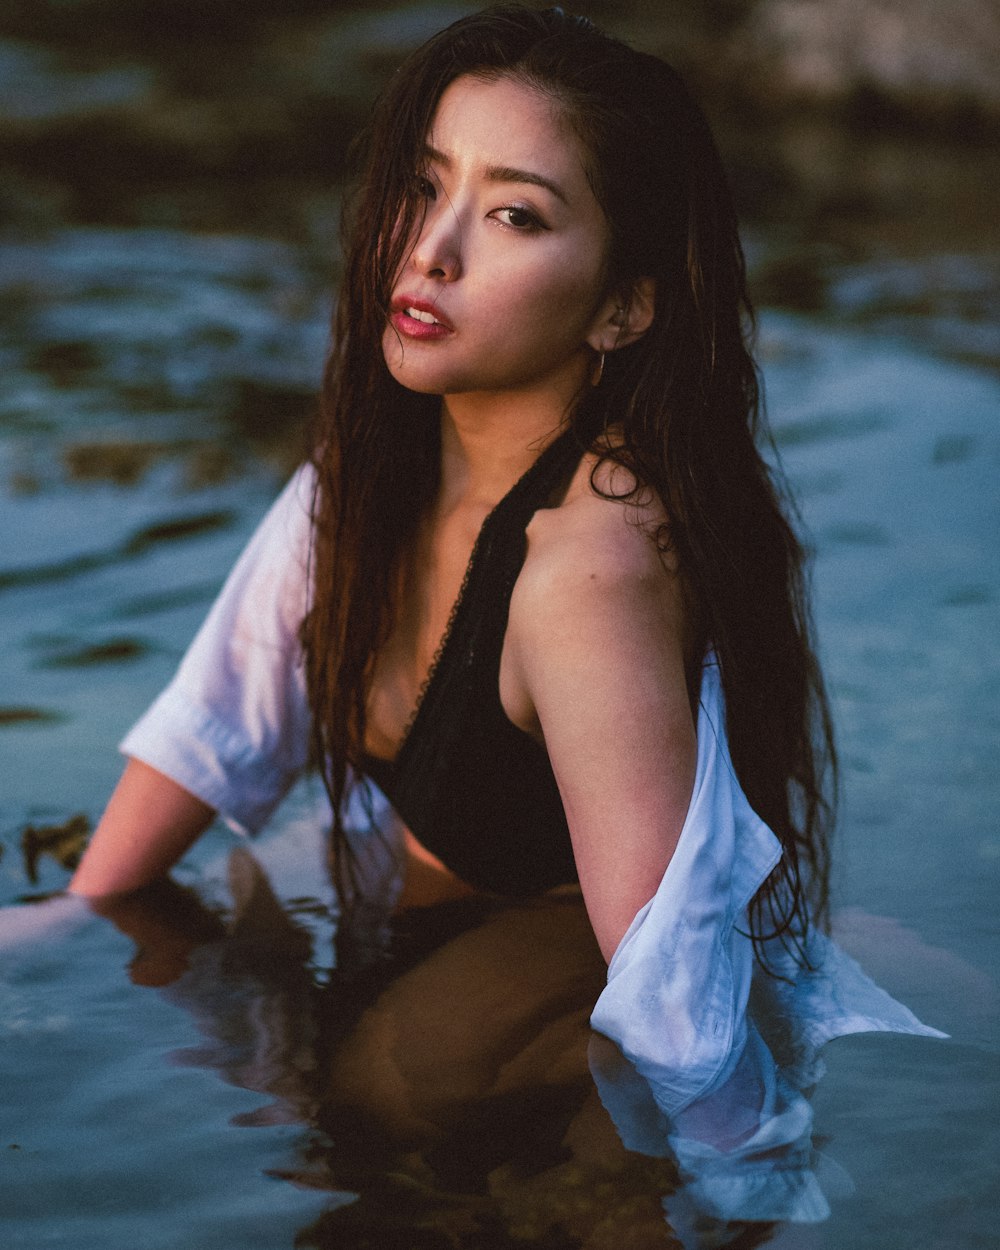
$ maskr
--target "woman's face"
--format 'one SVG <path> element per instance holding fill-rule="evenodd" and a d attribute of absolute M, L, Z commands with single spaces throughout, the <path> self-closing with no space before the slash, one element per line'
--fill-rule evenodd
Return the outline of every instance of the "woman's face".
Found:
<path fill-rule="evenodd" d="M 447 395 L 525 391 L 550 392 L 565 405 L 571 401 L 592 368 L 593 356 L 587 345 L 610 302 L 606 294 L 609 227 L 585 175 L 582 148 L 559 118 L 552 99 L 508 77 L 486 82 L 467 76 L 455 80 L 443 93 L 430 128 L 418 190 L 425 200 L 423 220 L 415 229 L 415 242 L 394 283 L 390 320 L 382 339 L 386 362 L 395 379 L 414 391 Z"/>

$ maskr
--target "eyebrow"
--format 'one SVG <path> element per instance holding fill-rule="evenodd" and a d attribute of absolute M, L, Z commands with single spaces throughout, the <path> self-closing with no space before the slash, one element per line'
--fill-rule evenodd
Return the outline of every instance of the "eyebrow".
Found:
<path fill-rule="evenodd" d="M 499 183 L 521 183 L 540 187 L 548 191 L 564 203 L 568 203 L 566 194 L 555 182 L 539 173 L 503 165 L 490 165 L 484 170 L 487 181 Z M 427 144 L 424 150 L 426 158 L 447 168 L 451 168 L 453 163 L 449 156 Z"/>

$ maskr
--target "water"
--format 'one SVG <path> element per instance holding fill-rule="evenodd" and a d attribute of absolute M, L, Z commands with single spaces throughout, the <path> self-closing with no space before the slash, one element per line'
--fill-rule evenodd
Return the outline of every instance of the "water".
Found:
<path fill-rule="evenodd" d="M 552 1009 L 561 1031 L 548 1037 L 537 1016 L 546 993 L 510 972 L 519 959 L 484 964 L 477 931 L 400 979 L 362 1018 L 348 1058 L 331 1059 L 332 1037 L 365 1006 L 324 985 L 330 937 L 313 790 L 296 792 L 255 850 L 267 883 L 221 829 L 212 831 L 177 875 L 198 890 L 206 909 L 184 917 L 175 899 L 109 921 L 77 913 L 5 953 L 1 1208 L 7 1245 L 442 1246 L 672 1244 L 660 1201 L 677 1183 L 667 1162 L 624 1151 L 588 1079 L 583 1021 L 598 984 L 589 968 Z M 987 1246 L 995 1231 L 997 956 L 995 913 L 998 713 L 996 495 L 1000 385 L 994 376 L 877 319 L 766 311 L 759 342 L 778 445 L 816 547 L 817 618 L 844 752 L 846 800 L 837 853 L 841 936 L 877 977 L 952 1041 L 860 1037 L 833 1044 L 814 1106 L 832 1218 L 788 1244 L 878 1248 Z M 9 536 L 0 577 L 4 754 L 2 900 L 12 904 L 62 887 L 67 870 L 43 851 L 30 881 L 20 834 L 84 813 L 93 821 L 117 771 L 115 740 L 165 681 L 228 567 L 293 459 L 294 437 L 244 422 L 252 384 L 288 398 L 314 385 L 324 331 L 321 299 L 305 300 L 293 248 L 258 241 L 67 229 L 47 247 L 11 252 L 21 274 L 3 396 L 3 532 Z M 410 935 L 421 951 L 480 917 L 447 917 L 440 933 Z M 455 990 L 471 968 L 493 988 L 480 1003 Z M 524 1073 L 504 1088 L 495 1075 L 523 1052 Z M 358 1110 L 359 1089 L 378 1091 L 377 1107 Z M 47 912 L 20 902 L 21 924 Z M 135 376 L 155 402 L 135 400 Z"/>
<path fill-rule="evenodd" d="M 833 1043 L 815 1100 L 816 1172 L 832 1209 L 823 1225 L 695 1235 L 672 1162 L 626 1149 L 593 1084 L 585 1016 L 601 981 L 576 904 L 566 898 L 521 913 L 449 908 L 398 933 L 396 973 L 352 987 L 330 977 L 331 901 L 322 866 L 320 797 L 308 783 L 296 790 L 251 853 L 215 827 L 176 872 L 178 883 L 104 919 L 77 905 L 30 903 L 63 887 L 79 826 L 48 836 L 80 813 L 93 824 L 118 772 L 115 742 L 166 681 L 232 561 L 297 457 L 324 350 L 329 285 L 325 256 L 335 212 L 312 205 L 313 231 L 249 235 L 228 224 L 213 233 L 170 227 L 145 190 L 137 226 L 82 224 L 69 213 L 5 240 L 0 288 L 0 534 L 0 761 L 0 1035 L 0 1228 L 5 1246 L 194 1247 L 544 1247 L 548 1250 L 727 1244 L 894 1250 L 972 1250 L 996 1244 L 1000 1001 L 996 891 L 1000 857 L 997 485 L 1000 454 L 998 259 L 989 241 L 953 254 L 934 237 L 904 248 L 889 233 L 820 257 L 765 230 L 751 238 L 754 267 L 773 304 L 761 316 L 760 351 L 777 442 L 814 546 L 817 621 L 842 749 L 845 796 L 836 852 L 837 933 L 875 977 L 951 1040 L 856 1037 Z M 124 72 L 68 85 L 118 98 L 148 88 Z"/>

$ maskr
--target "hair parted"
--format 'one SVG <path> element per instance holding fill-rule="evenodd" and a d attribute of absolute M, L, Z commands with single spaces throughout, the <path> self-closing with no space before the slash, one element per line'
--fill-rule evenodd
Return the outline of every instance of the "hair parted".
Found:
<path fill-rule="evenodd" d="M 733 766 L 752 806 L 781 840 L 785 853 L 750 909 L 755 940 L 776 932 L 799 939 L 809 920 L 825 914 L 835 758 L 830 717 L 812 644 L 803 550 L 786 516 L 791 503 L 757 445 L 766 435 L 760 410 L 758 376 L 748 345 L 753 326 L 736 220 L 724 170 L 705 118 L 672 68 L 560 10 L 500 5 L 458 20 L 418 49 L 390 81 L 358 146 L 366 161 L 345 219 L 345 266 L 316 439 L 312 606 L 302 630 L 317 760 L 338 813 L 353 770 L 361 771 L 367 698 L 376 653 L 390 633 L 402 560 L 439 483 L 439 397 L 408 392 L 391 377 L 380 350 L 392 289 L 422 207 L 414 189 L 434 113 L 444 89 L 459 76 L 510 77 L 550 96 L 583 151 L 588 178 L 610 226 L 609 283 L 624 299 L 637 278 L 655 279 L 655 316 L 639 340 L 608 354 L 602 385 L 587 392 L 570 418 L 584 430 L 615 429 L 615 438 L 599 442 L 604 457 L 628 468 L 641 489 L 658 493 L 668 518 L 655 539 L 678 560 L 701 636 L 720 661 Z M 335 818 L 332 863 L 344 899 L 352 895 L 340 815 Z"/>

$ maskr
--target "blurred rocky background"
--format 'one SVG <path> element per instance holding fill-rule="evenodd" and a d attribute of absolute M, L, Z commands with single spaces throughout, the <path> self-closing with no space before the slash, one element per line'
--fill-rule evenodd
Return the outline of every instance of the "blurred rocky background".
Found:
<path fill-rule="evenodd" d="M 349 168 L 349 149 L 379 88 L 411 47 L 475 5 L 440 3 L 363 4 L 354 0 L 0 0 L 0 364 L 0 447 L 7 490 L 24 499 L 57 482 L 134 484 L 166 462 L 184 489 L 225 481 L 257 464 L 282 473 L 297 459 L 320 373 L 336 269 L 339 196 Z M 710 114 L 731 173 L 744 225 L 754 297 L 759 304 L 902 334 L 931 350 L 995 371 L 1000 357 L 1000 224 L 995 195 L 1000 164 L 1000 2 L 984 0 L 581 0 L 576 8 L 637 45 L 664 55 L 681 69 Z"/>
<path fill-rule="evenodd" d="M 449 3 L 368 5 L 341 0 L 4 0 L 0 5 L 0 208 L 9 226 L 36 231 L 67 222 L 256 231 L 296 239 L 327 236 L 332 190 L 344 174 L 350 140 L 365 120 L 372 97 L 405 53 L 438 28 L 475 6 Z M 745 215 L 803 236 L 823 226 L 826 242 L 836 245 L 850 227 L 888 217 L 898 250 L 909 251 L 946 223 L 955 246 L 974 246 L 994 228 L 992 197 L 981 194 L 997 171 L 1000 127 L 1000 5 L 994 0 L 584 0 L 575 7 L 634 43 L 671 59 L 689 79 L 720 131 Z"/>

